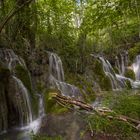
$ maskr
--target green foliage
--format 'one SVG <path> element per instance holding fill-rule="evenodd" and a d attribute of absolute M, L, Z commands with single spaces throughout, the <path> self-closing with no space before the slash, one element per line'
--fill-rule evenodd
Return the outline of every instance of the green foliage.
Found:
<path fill-rule="evenodd" d="M 133 70 L 129 69 L 127 69 L 125 73 L 125 77 L 131 78 L 131 79 L 135 80 L 135 74 Z"/>
<path fill-rule="evenodd" d="M 114 105 L 113 107 L 114 111 L 118 112 L 116 113 L 122 113 L 120 114 L 126 115 L 133 118 L 138 119 L 140 119 L 140 103 L 139 105 L 140 96 L 138 95 L 124 95 L 120 97 L 119 97 L 117 101 Z"/>
<path fill-rule="evenodd" d="M 140 96 L 138 94 L 134 94 L 135 90 L 134 92 L 132 91 L 127 90 L 125 91 L 120 92 L 116 92 L 116 94 L 115 94 L 111 92 L 110 92 L 105 95 L 104 94 L 103 104 L 110 107 L 116 112 L 119 114 L 125 115 L 133 118 L 138 119 L 140 118 L 140 103 L 139 105 Z"/>
<path fill-rule="evenodd" d="M 112 88 L 111 83 L 108 76 L 107 77 L 103 70 L 103 67 L 100 61 L 98 60 L 94 60 L 94 64 L 92 65 L 94 65 L 93 70 L 93 75 L 91 75 L 95 78 L 93 79 L 97 79 L 96 80 L 99 84 L 101 88 L 101 89 L 106 90 L 111 90 Z"/>
<path fill-rule="evenodd" d="M 103 97 L 103 100 L 102 105 L 111 108 L 114 112 L 115 113 L 107 114 L 112 116 L 119 115 L 125 115 L 132 118 L 139 120 L 140 118 L 140 106 L 139 102 L 140 100 L 140 96 L 129 91 L 123 91 L 122 93 L 118 92 L 114 93 L 114 92 L 105 93 Z M 92 129 L 95 133 L 99 133 L 109 134 L 122 140 L 127 140 L 125 139 L 131 140 L 133 139 L 138 140 L 139 138 L 139 133 L 137 133 L 133 127 L 128 123 L 114 119 L 110 119 L 105 116 L 103 117 L 97 114 L 94 115 L 90 115 L 86 118 L 90 125 L 89 128 L 90 131 L 92 127 Z"/>
<path fill-rule="evenodd" d="M 23 68 L 23 66 L 19 65 L 18 64 L 15 68 L 16 76 L 22 81 L 25 86 L 29 91 L 31 94 L 32 92 L 32 88 L 31 79 L 29 73 L 27 69 Z"/>
<path fill-rule="evenodd" d="M 130 48 L 129 51 L 130 60 L 133 62 L 137 54 L 138 55 L 140 52 L 140 42 L 137 43 L 133 46 L 135 47 Z"/>
<path fill-rule="evenodd" d="M 105 117 L 97 116 L 99 115 L 97 115 L 92 116 L 94 115 L 90 116 L 89 115 L 88 120 L 92 128 L 95 133 L 99 133 L 99 134 L 101 133 L 108 134 L 112 135 L 112 137 L 118 136 L 116 137 L 122 140 L 128 139 L 130 140 L 130 139 L 132 140 L 133 139 L 135 135 L 135 131 L 132 126 L 124 122 L 119 121 L 114 119 L 115 120 L 111 120 Z"/>

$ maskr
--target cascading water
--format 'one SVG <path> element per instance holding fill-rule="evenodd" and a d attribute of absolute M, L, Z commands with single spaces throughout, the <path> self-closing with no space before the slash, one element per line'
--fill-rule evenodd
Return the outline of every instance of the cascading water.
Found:
<path fill-rule="evenodd" d="M 123 73 L 121 72 L 121 68 L 119 60 L 119 59 L 116 55 L 115 60 L 116 58 L 115 65 L 118 70 L 119 74 Z"/>
<path fill-rule="evenodd" d="M 50 53 L 49 51 L 49 66 L 50 74 L 49 79 L 50 83 L 50 87 L 55 88 L 56 88 L 62 92 L 60 93 L 66 96 L 69 96 L 79 98 L 80 96 L 80 90 L 75 86 L 64 82 L 64 72 L 61 59 L 60 60 L 60 56 L 59 58 L 58 55 L 54 53 Z"/>
<path fill-rule="evenodd" d="M 29 124 L 31 121 L 32 123 L 32 112 L 31 108 L 30 99 L 29 95 L 28 90 L 23 83 L 16 75 L 16 70 L 17 66 L 22 68 L 25 72 L 26 71 L 26 67 L 24 61 L 20 58 L 10 49 L 0 49 L 0 86 L 2 90 L 0 92 L 0 115 L 0 132 L 3 131 L 5 131 L 13 127 L 19 126 L 17 127 L 22 127 Z"/>
<path fill-rule="evenodd" d="M 15 92 L 17 93 L 15 93 L 18 97 L 20 93 L 21 94 L 23 103 L 25 106 L 24 108 L 20 102 L 19 102 L 17 107 L 18 107 L 18 111 L 20 115 L 20 119 L 21 125 L 22 128 L 25 123 L 30 124 L 28 123 L 32 122 L 32 115 L 31 106 L 29 98 L 29 94 L 26 88 L 23 84 L 21 80 L 14 76 L 12 76 L 12 78 L 15 83 L 16 88 L 14 89 L 16 89 Z M 24 120 L 24 116 L 26 117 Z M 25 109 L 25 110 L 22 109 L 26 108 Z M 18 100 L 16 100 L 17 101 L 18 103 Z M 24 114 L 25 113 L 27 114 Z"/>
<path fill-rule="evenodd" d="M 116 90 L 120 88 L 120 85 L 118 83 L 117 78 L 113 69 L 111 65 L 107 59 L 106 61 L 103 57 L 99 57 L 99 59 L 102 63 L 103 67 L 103 69 L 105 73 L 109 78 L 111 82 L 112 88 L 114 90 Z"/>
<path fill-rule="evenodd" d="M 127 82 L 129 81 L 131 85 L 131 86 L 135 88 L 136 86 L 135 82 L 131 79 L 121 75 L 115 73 L 111 65 L 107 59 L 106 61 L 103 57 L 99 57 L 99 59 L 102 63 L 103 67 L 103 69 L 105 73 L 109 78 L 111 82 L 112 86 L 113 91 L 114 90 L 117 90 L 123 88 L 125 88 L 127 86 Z"/>
<path fill-rule="evenodd" d="M 125 71 L 125 61 L 124 63 L 125 59 L 124 57 L 121 53 L 121 74 L 124 75 Z"/>
<path fill-rule="evenodd" d="M 128 65 L 128 53 L 129 52 L 125 51 L 119 55 L 119 58 L 117 55 L 115 59 L 116 59 L 115 63 L 116 67 L 118 70 L 120 75 L 124 75 L 126 68 Z"/>
<path fill-rule="evenodd" d="M 30 93 L 31 87 L 30 86 L 31 84 L 29 72 L 23 59 L 19 58 L 11 49 L 0 49 L 0 100 L 0 134 L 4 134 L 0 136 L 0 140 L 3 135 L 7 135 L 2 133 L 7 131 L 7 130 L 13 131 L 13 133 L 16 133 L 21 131 L 22 133 L 27 132 L 32 132 L 36 133 L 39 129 L 41 125 L 42 120 L 42 116 L 43 118 L 45 114 L 44 108 L 43 97 L 41 94 L 33 95 L 33 93 Z M 39 107 L 37 119 L 33 120 L 33 114 L 35 111 L 32 107 L 32 102 L 36 102 L 37 104 L 37 99 L 35 99 L 31 98 L 34 96 L 38 96 L 38 100 L 39 104 L 38 109 Z M 26 85 L 26 81 L 24 81 L 25 77 L 27 78 L 27 81 L 29 85 L 27 85 L 28 87 L 24 86 Z M 8 131 L 7 136 L 9 135 L 9 131 Z"/>
<path fill-rule="evenodd" d="M 60 56 L 59 58 L 58 55 L 53 53 L 49 53 L 50 57 L 49 55 L 49 66 L 50 74 L 52 74 L 54 78 L 58 80 L 59 81 L 64 81 L 64 72 L 61 59 L 60 60 Z"/>
<path fill-rule="evenodd" d="M 132 68 L 135 74 L 136 81 L 140 81 L 140 55 L 139 55 L 137 56 L 136 57 L 135 61 L 132 65 Z"/>

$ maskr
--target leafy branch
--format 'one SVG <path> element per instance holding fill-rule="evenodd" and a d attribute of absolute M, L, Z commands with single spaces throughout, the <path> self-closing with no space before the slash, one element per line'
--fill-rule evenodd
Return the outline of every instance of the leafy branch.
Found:
<path fill-rule="evenodd" d="M 6 24 L 8 23 L 9 20 L 17 13 L 18 13 L 21 9 L 24 8 L 26 5 L 30 4 L 32 2 L 32 0 L 29 0 L 27 1 L 21 5 L 18 8 L 17 7 L 15 7 L 14 8 L 10 10 L 10 11 L 5 18 L 2 23 L 0 24 L 0 33 L 2 32 L 2 30 Z M 17 8 L 17 9 L 16 8 Z"/>

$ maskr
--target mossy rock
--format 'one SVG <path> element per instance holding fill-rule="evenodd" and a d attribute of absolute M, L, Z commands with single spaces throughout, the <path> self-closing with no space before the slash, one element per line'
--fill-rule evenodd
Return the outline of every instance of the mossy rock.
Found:
<path fill-rule="evenodd" d="M 126 88 L 128 89 L 132 89 L 132 86 L 130 81 L 128 80 L 126 80 Z"/>
<path fill-rule="evenodd" d="M 98 79 L 98 82 L 101 88 L 101 89 L 106 90 L 111 90 L 112 88 L 111 82 L 108 76 L 104 73 L 102 64 L 99 60 L 95 60 L 94 65 L 94 70 L 93 68 L 94 73 L 93 77 L 95 77 L 95 79 Z"/>
<path fill-rule="evenodd" d="M 105 75 L 105 76 L 101 78 L 101 80 L 100 85 L 103 90 L 108 90 L 106 91 L 111 90 L 112 90 L 111 82 L 108 76 Z"/>
<path fill-rule="evenodd" d="M 3 80 L 9 77 L 10 75 L 10 70 L 4 67 L 0 66 L 0 80 Z"/>
<path fill-rule="evenodd" d="M 36 95 L 35 96 L 35 91 L 33 91 L 31 77 L 30 79 L 30 75 L 27 69 L 26 70 L 23 66 L 19 65 L 16 65 L 15 68 L 15 70 L 14 70 L 17 77 L 22 81 L 24 85 L 28 90 L 30 94 L 29 94 L 31 98 L 30 98 L 32 103 L 32 107 L 33 111 L 36 116 L 38 115 L 38 105 L 39 107 L 38 103 L 38 99 Z"/>
<path fill-rule="evenodd" d="M 32 92 L 32 87 L 31 80 L 28 70 L 26 70 L 23 66 L 19 65 L 16 65 L 15 70 L 16 76 L 22 81 L 25 86 L 29 91 L 31 94 Z"/>
<path fill-rule="evenodd" d="M 94 69 L 93 70 L 96 75 L 104 76 L 105 75 L 103 69 L 102 63 L 98 60 L 94 60 L 94 65 L 93 63 L 94 67 L 93 66 Z"/>
<path fill-rule="evenodd" d="M 136 43 L 134 47 L 129 49 L 128 54 L 129 52 L 129 57 L 131 61 L 132 62 L 133 62 L 135 58 L 140 52 L 140 42 L 139 42 L 137 43 Z"/>
<path fill-rule="evenodd" d="M 68 111 L 68 108 L 60 106 L 56 101 L 56 100 L 53 99 L 53 94 L 56 94 L 54 93 L 59 94 L 61 93 L 57 90 L 53 89 L 51 90 L 47 90 L 44 94 L 44 96 L 45 110 L 46 113 L 51 113 L 58 114 L 63 113 Z"/>
<path fill-rule="evenodd" d="M 133 70 L 129 69 L 127 69 L 125 73 L 125 77 L 131 78 L 131 79 L 135 80 L 135 74 Z"/>
<path fill-rule="evenodd" d="M 113 68 L 115 73 L 118 74 L 119 74 L 119 69 L 116 67 Z"/>

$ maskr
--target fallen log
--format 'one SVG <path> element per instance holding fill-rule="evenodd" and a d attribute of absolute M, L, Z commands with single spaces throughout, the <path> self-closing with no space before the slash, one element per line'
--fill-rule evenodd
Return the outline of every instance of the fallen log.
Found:
<path fill-rule="evenodd" d="M 83 109 L 87 111 L 88 111 L 89 114 L 92 114 L 92 110 L 93 111 L 97 114 L 101 116 L 106 117 L 112 120 L 112 119 L 116 119 L 117 120 L 122 121 L 132 126 L 134 129 L 139 130 L 140 130 L 140 121 L 129 117 L 124 115 L 119 115 L 117 114 L 112 110 L 106 107 L 98 107 L 96 108 L 89 104 L 88 104 L 85 102 L 78 100 L 77 99 L 64 96 L 57 93 L 51 93 L 51 95 L 57 102 L 58 103 L 64 107 L 65 106 L 66 108 L 66 105 L 73 105 L 78 106 Z M 113 115 L 110 114 L 113 113 Z"/>
<path fill-rule="evenodd" d="M 93 107 L 91 105 L 79 100 L 64 96 L 60 95 L 56 93 L 53 93 L 53 98 L 54 98 L 60 102 L 65 103 L 67 103 L 78 106 L 81 108 L 85 109 L 85 110 L 89 111 L 93 110 Z"/>

